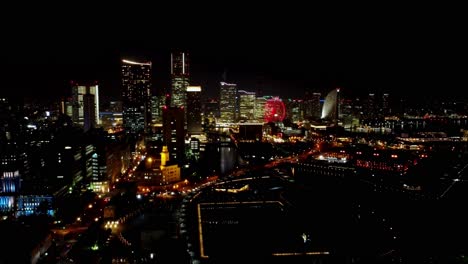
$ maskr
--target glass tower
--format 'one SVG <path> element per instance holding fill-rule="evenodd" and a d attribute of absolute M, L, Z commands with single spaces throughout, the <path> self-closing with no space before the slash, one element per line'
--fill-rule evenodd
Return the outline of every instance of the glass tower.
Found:
<path fill-rule="evenodd" d="M 123 124 L 127 133 L 135 134 L 138 133 L 143 132 L 151 120 L 150 96 L 151 80 L 151 69 L 152 65 L 151 62 L 138 62 L 126 60 L 122 60 L 122 86 L 123 96 L 122 100 L 123 112 Z"/>
<path fill-rule="evenodd" d="M 171 53 L 171 91 L 172 95 L 171 100 L 171 106 L 176 107 L 186 107 L 186 90 L 189 83 L 189 60 L 188 53 L 182 52 Z"/>

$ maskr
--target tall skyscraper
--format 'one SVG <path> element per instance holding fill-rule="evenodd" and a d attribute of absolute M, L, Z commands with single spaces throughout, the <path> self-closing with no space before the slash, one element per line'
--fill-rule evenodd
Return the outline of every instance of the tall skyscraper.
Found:
<path fill-rule="evenodd" d="M 321 93 L 313 93 L 311 97 L 310 98 L 311 113 L 310 116 L 317 119 L 321 117 L 321 109 L 322 109 L 320 101 Z"/>
<path fill-rule="evenodd" d="M 188 86 L 187 89 L 187 109 L 186 107 L 187 115 L 186 113 L 187 119 L 187 129 L 189 134 L 199 134 L 202 132 L 201 107 L 201 86 Z"/>
<path fill-rule="evenodd" d="M 244 90 L 240 90 L 238 91 L 239 97 L 239 103 L 240 107 L 239 116 L 239 121 L 243 121 L 250 122 L 254 121 L 255 102 L 256 98 L 256 93 L 254 92 L 249 92 Z"/>
<path fill-rule="evenodd" d="M 164 144 L 167 145 L 171 156 L 171 160 L 178 163 L 180 165 L 184 159 L 185 150 L 184 149 L 185 144 L 184 117 L 184 109 L 181 107 L 163 107 L 163 132 Z"/>
<path fill-rule="evenodd" d="M 85 115 L 84 100 L 84 96 L 87 94 L 93 95 L 94 99 L 93 103 L 89 106 L 88 110 L 93 111 L 96 124 L 100 124 L 99 119 L 99 88 L 97 84 L 91 85 L 81 85 L 73 81 L 71 82 L 72 88 L 72 121 L 75 123 L 83 126 L 85 121 L 84 119 Z M 91 110 L 91 107 L 95 109 Z"/>
<path fill-rule="evenodd" d="M 84 125 L 84 130 L 85 132 L 94 127 L 96 127 L 97 123 L 96 114 L 95 95 L 88 93 L 83 96 L 83 105 Z"/>
<path fill-rule="evenodd" d="M 151 84 L 151 70 L 152 66 L 151 62 L 138 62 L 127 60 L 122 60 L 122 84 L 123 96 L 122 100 L 123 110 L 123 125 L 127 133 L 136 134 L 144 131 L 151 120 L 150 94 Z"/>
<path fill-rule="evenodd" d="M 237 120 L 236 112 L 237 102 L 237 85 L 224 82 L 220 82 L 220 122 L 236 122 Z"/>
<path fill-rule="evenodd" d="M 171 106 L 175 107 L 179 107 L 181 106 L 186 107 L 186 90 L 189 85 L 189 58 L 188 53 L 184 52 L 176 52 L 171 54 Z"/>
<path fill-rule="evenodd" d="M 267 96 L 263 96 L 261 97 L 257 97 L 255 103 L 255 111 L 254 109 L 255 119 L 256 121 L 261 123 L 265 122 L 265 106 L 268 99 L 268 97 Z"/>
<path fill-rule="evenodd" d="M 303 120 L 303 111 L 304 101 L 299 99 L 289 99 L 285 101 L 286 112 L 286 116 L 290 121 L 294 122 L 298 122 Z"/>
<path fill-rule="evenodd" d="M 165 104 L 165 99 L 166 99 L 165 95 L 160 95 L 162 96 L 151 96 L 151 109 L 152 123 L 158 124 L 162 123 L 162 111 L 163 107 Z"/>
<path fill-rule="evenodd" d="M 377 108 L 376 105 L 376 97 L 374 93 L 370 93 L 368 94 L 367 103 L 365 117 L 369 118 L 373 118 L 376 117 L 376 113 L 375 112 Z"/>

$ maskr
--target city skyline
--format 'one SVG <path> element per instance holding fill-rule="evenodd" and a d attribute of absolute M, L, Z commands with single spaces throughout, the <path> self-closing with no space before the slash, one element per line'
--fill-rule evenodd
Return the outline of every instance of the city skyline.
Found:
<path fill-rule="evenodd" d="M 391 94 L 418 97 L 450 97 L 458 99 L 464 93 L 457 88 L 464 86 L 464 67 L 466 42 L 461 34 L 463 22 L 457 12 L 439 7 L 426 6 L 422 9 L 410 6 L 405 8 L 387 7 L 369 12 L 351 12 L 346 8 L 315 8 L 309 13 L 308 8 L 275 6 L 269 12 L 253 7 L 243 10 L 241 5 L 233 5 L 214 12 L 208 12 L 202 8 L 181 8 L 178 23 L 168 23 L 162 7 L 150 14 L 143 6 L 131 5 L 120 13 L 107 14 L 87 12 L 88 20 L 70 19 L 82 15 L 79 9 L 69 8 L 64 12 L 36 12 L 32 14 L 11 10 L 13 21 L 23 21 L 25 25 L 7 23 L 3 34 L 4 42 L 0 43 L 0 62 L 1 94 L 41 96 L 47 98 L 50 94 L 60 96 L 67 95 L 69 81 L 99 81 L 103 98 L 110 96 L 118 100 L 120 94 L 119 63 L 121 59 L 134 57 L 153 62 L 153 93 L 159 89 L 170 89 L 170 52 L 183 50 L 190 53 L 190 85 L 201 85 L 210 97 L 217 95 L 223 73 L 227 71 L 227 82 L 238 84 L 239 89 L 250 91 L 261 89 L 266 93 L 282 97 L 301 97 L 305 91 L 324 93 L 341 86 L 343 94 L 361 95 L 374 92 L 387 92 Z M 228 16 L 236 17 L 242 14 L 242 19 L 225 20 Z M 450 88 L 452 93 L 440 93 Z M 48 96 L 44 96 L 41 91 L 47 91 Z"/>
<path fill-rule="evenodd" d="M 440 89 L 459 86 L 460 77 L 456 73 L 431 64 L 423 65 L 422 61 L 410 67 L 411 61 L 401 60 L 401 65 L 396 64 L 394 72 L 389 69 L 398 58 L 388 58 L 378 62 L 370 63 L 370 54 L 363 56 L 361 61 L 365 64 L 357 64 L 353 68 L 353 55 L 345 54 L 322 54 L 315 53 L 305 54 L 299 58 L 288 50 L 272 53 L 267 50 L 254 49 L 223 51 L 196 49 L 189 49 L 191 60 L 190 68 L 191 76 L 190 85 L 200 85 L 204 87 L 205 97 L 219 97 L 219 83 L 227 76 L 226 81 L 238 84 L 239 89 L 287 98 L 300 98 L 307 92 L 319 92 L 323 94 L 337 87 L 341 87 L 345 96 L 363 96 L 368 93 L 383 92 L 402 97 L 419 98 L 424 94 L 423 99 L 452 97 L 460 100 L 463 93 L 456 90 L 451 94 L 440 94 Z M 7 56 L 0 65 L 4 87 L 1 93 L 5 95 L 51 98 L 50 93 L 55 97 L 69 96 L 69 81 L 98 81 L 103 99 L 120 100 L 121 88 L 119 81 L 119 63 L 122 58 L 137 59 L 151 61 L 153 65 L 152 75 L 153 79 L 152 94 L 162 94 L 168 92 L 171 86 L 171 69 L 170 58 L 172 49 L 129 49 L 125 51 L 102 51 L 98 48 L 87 50 L 77 50 L 75 55 L 68 59 L 54 54 L 43 60 L 32 55 L 31 60 L 14 61 L 11 56 Z M 49 91 L 46 96 L 40 91 Z M 26 73 L 28 78 L 20 79 Z M 432 68 L 425 73 L 427 68 Z"/>

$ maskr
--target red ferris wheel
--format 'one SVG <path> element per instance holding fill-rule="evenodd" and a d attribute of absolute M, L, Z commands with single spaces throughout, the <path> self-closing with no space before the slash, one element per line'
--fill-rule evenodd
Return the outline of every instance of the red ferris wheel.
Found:
<path fill-rule="evenodd" d="M 285 106 L 282 100 L 278 97 L 272 97 L 266 101 L 264 111 L 264 118 L 265 122 L 282 122 L 286 115 L 286 111 Z"/>

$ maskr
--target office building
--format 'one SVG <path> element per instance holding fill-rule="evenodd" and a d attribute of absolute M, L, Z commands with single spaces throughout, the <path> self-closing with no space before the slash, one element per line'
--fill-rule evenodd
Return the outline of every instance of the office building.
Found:
<path fill-rule="evenodd" d="M 84 130 L 85 132 L 92 128 L 96 127 L 97 123 L 96 115 L 95 96 L 92 94 L 86 93 L 83 97 L 83 104 L 84 124 Z"/>
<path fill-rule="evenodd" d="M 187 106 L 186 110 L 187 124 L 187 132 L 192 135 L 196 134 L 200 134 L 202 131 L 202 124 L 201 101 L 201 86 L 187 86 Z"/>
<path fill-rule="evenodd" d="M 239 98 L 239 121 L 250 122 L 256 121 L 255 120 L 254 116 L 255 112 L 255 107 L 256 93 L 243 90 L 239 90 L 238 92 Z"/>
<path fill-rule="evenodd" d="M 190 78 L 189 69 L 189 57 L 188 53 L 184 52 L 175 52 L 171 54 L 171 107 L 186 107 L 186 90 L 189 85 L 189 76 Z"/>
<path fill-rule="evenodd" d="M 238 85 L 224 82 L 220 82 L 220 122 L 224 123 L 237 122 L 236 110 L 238 101 L 237 100 L 237 86 Z"/>
<path fill-rule="evenodd" d="M 152 66 L 151 62 L 139 62 L 127 60 L 122 60 L 122 88 L 123 126 L 127 133 L 136 134 L 143 132 L 147 127 L 151 119 L 150 97 L 151 81 L 151 70 Z"/>
<path fill-rule="evenodd" d="M 214 124 L 219 117 L 220 116 L 219 111 L 219 101 L 211 98 L 204 102 L 203 107 L 203 117 L 204 115 L 203 123 L 205 127 L 209 126 Z"/>
<path fill-rule="evenodd" d="M 265 122 L 265 106 L 267 102 L 268 98 L 267 96 L 262 96 L 264 97 L 257 97 L 255 103 L 255 111 L 254 109 L 255 120 L 262 123 Z"/>
<path fill-rule="evenodd" d="M 185 145 L 184 116 L 184 109 L 180 107 L 163 107 L 163 132 L 164 144 L 167 145 L 169 151 L 171 156 L 171 160 L 181 165 L 184 160 L 184 156 L 185 151 L 184 149 Z"/>
<path fill-rule="evenodd" d="M 162 113 L 165 102 L 166 97 L 164 95 L 162 96 L 151 96 L 151 115 L 152 123 L 155 124 L 161 124 L 162 122 Z"/>
<path fill-rule="evenodd" d="M 85 120 L 85 115 L 89 117 L 88 123 L 90 120 L 94 120 L 96 125 L 100 124 L 99 119 L 99 88 L 97 84 L 89 85 L 81 85 L 78 83 L 73 81 L 71 82 L 72 88 L 72 121 L 76 124 L 84 126 Z M 85 113 L 85 104 L 84 99 L 87 94 L 93 96 L 93 100 L 88 102 L 86 111 L 89 112 Z M 62 112 L 67 114 L 66 102 L 64 102 Z M 94 115 L 94 117 L 90 117 L 90 114 Z"/>

